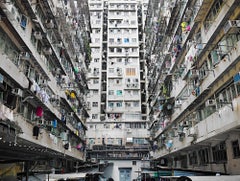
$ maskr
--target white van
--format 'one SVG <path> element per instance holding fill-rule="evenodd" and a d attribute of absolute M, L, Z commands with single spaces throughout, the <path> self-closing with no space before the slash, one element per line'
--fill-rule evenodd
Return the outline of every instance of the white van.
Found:
<path fill-rule="evenodd" d="M 98 181 L 105 181 L 106 179 L 101 176 L 102 174 L 102 172 L 95 172 L 93 173 L 74 173 L 58 174 L 50 174 L 49 176 L 49 180 L 60 181 L 82 181 L 89 180 L 86 178 L 91 178 L 92 176 L 97 177 Z"/>
<path fill-rule="evenodd" d="M 240 175 L 220 175 L 218 176 L 164 176 L 160 177 L 160 180 L 158 181 L 240 181 Z"/>

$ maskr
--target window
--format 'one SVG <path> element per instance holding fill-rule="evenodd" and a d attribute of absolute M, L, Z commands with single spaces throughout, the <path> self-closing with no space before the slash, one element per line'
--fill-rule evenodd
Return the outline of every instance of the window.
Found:
<path fill-rule="evenodd" d="M 189 154 L 189 163 L 190 165 L 197 164 L 197 156 L 196 151 L 193 151 L 193 152 Z"/>
<path fill-rule="evenodd" d="M 118 145 L 122 145 L 122 139 L 120 138 L 116 138 L 116 142 Z"/>
<path fill-rule="evenodd" d="M 121 84 L 121 79 L 116 79 L 116 84 Z"/>
<path fill-rule="evenodd" d="M 117 48 L 117 52 L 120 53 L 122 52 L 122 49 L 121 48 Z"/>
<path fill-rule="evenodd" d="M 94 62 L 99 62 L 99 58 L 94 58 Z"/>
<path fill-rule="evenodd" d="M 239 144 L 238 140 L 236 140 L 232 142 L 233 157 L 234 158 L 239 158 L 240 156 L 240 151 Z"/>
<path fill-rule="evenodd" d="M 129 43 L 129 38 L 124 38 L 124 43 Z"/>
<path fill-rule="evenodd" d="M 117 43 L 121 44 L 122 40 L 121 38 L 117 38 Z"/>
<path fill-rule="evenodd" d="M 139 102 L 138 101 L 134 101 L 133 104 L 134 107 L 139 107 Z"/>
<path fill-rule="evenodd" d="M 109 68 L 109 73 L 114 73 L 114 68 Z"/>
<path fill-rule="evenodd" d="M 205 164 L 209 163 L 208 149 L 206 147 L 205 149 L 201 149 L 198 151 L 199 159 L 200 163 L 198 164 L 203 165 L 207 165 Z"/>
<path fill-rule="evenodd" d="M 122 94 L 122 90 L 117 90 L 116 94 L 119 96 L 123 95 Z"/>
<path fill-rule="evenodd" d="M 114 107 L 114 103 L 113 102 L 109 102 L 109 107 L 112 108 Z"/>
<path fill-rule="evenodd" d="M 114 43 L 114 38 L 110 38 L 109 41 L 110 44 Z M 113 50 L 114 50 L 114 49 L 113 48 Z"/>
<path fill-rule="evenodd" d="M 94 68 L 93 70 L 93 74 L 98 75 L 99 73 L 99 68 Z"/>
<path fill-rule="evenodd" d="M 117 102 L 116 105 L 118 107 L 122 107 L 122 102 Z"/>
<path fill-rule="evenodd" d="M 100 24 L 100 20 L 96 20 L 96 24 Z"/>
<path fill-rule="evenodd" d="M 98 102 L 92 102 L 92 107 L 98 107 Z"/>
<path fill-rule="evenodd" d="M 99 80 L 98 79 L 94 79 L 93 82 L 93 84 L 98 84 L 99 82 Z"/>
<path fill-rule="evenodd" d="M 132 52 L 137 52 L 137 48 L 132 48 Z"/>
<path fill-rule="evenodd" d="M 137 42 L 137 39 L 136 38 L 132 38 L 132 42 L 135 43 Z"/>
<path fill-rule="evenodd" d="M 92 114 L 92 119 L 98 119 L 98 114 Z"/>
<path fill-rule="evenodd" d="M 135 20 L 131 20 L 131 25 L 135 25 L 136 23 L 136 21 Z"/>
<path fill-rule="evenodd" d="M 207 16 L 204 23 L 205 30 L 208 31 L 210 27 L 213 23 L 216 18 L 216 17 L 220 11 L 223 5 L 223 0 L 217 0 L 213 6 L 212 6 L 210 11 Z"/>
<path fill-rule="evenodd" d="M 112 24 L 114 23 L 114 20 L 110 20 L 109 23 Z"/>
<path fill-rule="evenodd" d="M 216 162 L 223 162 L 227 161 L 226 145 L 225 142 L 221 142 L 221 143 L 213 147 L 212 146 L 213 161 Z"/>
<path fill-rule="evenodd" d="M 92 52 L 95 53 L 99 53 L 100 52 L 100 48 L 92 48 Z"/>
<path fill-rule="evenodd" d="M 145 139 L 143 138 L 133 138 L 133 143 L 136 144 L 143 145 L 145 143 Z"/>
<path fill-rule="evenodd" d="M 133 90 L 133 95 L 139 95 L 139 91 L 135 90 Z"/>
<path fill-rule="evenodd" d="M 122 58 L 117 58 L 117 62 L 121 63 L 122 62 Z"/>
<path fill-rule="evenodd" d="M 129 76 L 135 76 L 136 74 L 136 68 L 126 68 L 126 75 Z"/>
<path fill-rule="evenodd" d="M 114 52 L 114 48 L 110 48 L 110 52 L 114 53 L 112 52 Z"/>
<path fill-rule="evenodd" d="M 100 29 L 96 29 L 95 32 L 96 34 L 100 33 Z"/>
<path fill-rule="evenodd" d="M 89 140 L 89 144 L 95 144 L 95 138 L 89 138 L 88 142 Z M 91 124 L 91 126 L 92 126 L 92 125 Z"/>
<path fill-rule="evenodd" d="M 20 24 L 23 29 L 25 29 L 27 25 L 27 17 L 23 15 L 22 14 Z"/>
<path fill-rule="evenodd" d="M 100 38 L 95 38 L 95 43 L 99 43 L 100 42 Z"/>
<path fill-rule="evenodd" d="M 136 29 L 131 29 L 131 33 L 135 34 L 137 31 Z"/>
<path fill-rule="evenodd" d="M 117 22 L 116 20 L 117 24 L 121 24 L 122 22 L 122 20 L 117 20 Z"/>
<path fill-rule="evenodd" d="M 109 95 L 114 95 L 114 90 L 109 90 L 109 94 L 108 92 Z"/>
<path fill-rule="evenodd" d="M 131 107 L 131 102 L 125 102 L 125 107 Z"/>
<path fill-rule="evenodd" d="M 114 139 L 112 138 L 108 138 L 107 140 L 107 144 L 113 145 L 112 144 L 114 143 Z"/>
<path fill-rule="evenodd" d="M 93 94 L 96 95 L 98 94 L 98 90 L 93 90 Z"/>

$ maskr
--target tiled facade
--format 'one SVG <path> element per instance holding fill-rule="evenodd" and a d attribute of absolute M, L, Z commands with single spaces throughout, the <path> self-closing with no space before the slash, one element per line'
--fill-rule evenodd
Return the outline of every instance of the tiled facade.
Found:
<path fill-rule="evenodd" d="M 118 178 L 120 174 L 126 171 L 119 171 L 124 165 L 128 165 L 132 167 L 130 174 L 132 179 L 136 178 L 137 174 L 134 170 L 139 170 L 141 166 L 141 159 L 148 159 L 149 145 L 148 141 L 149 133 L 147 129 L 146 86 L 146 77 L 147 71 L 144 59 L 144 37 L 143 32 L 147 6 L 147 1 L 125 0 L 120 0 L 116 1 L 112 0 L 107 1 L 101 0 L 89 0 L 90 20 L 92 29 L 91 38 L 91 44 L 92 60 L 89 67 L 88 83 L 90 91 L 88 98 L 89 112 L 89 118 L 87 121 L 88 130 L 86 135 L 87 139 L 88 151 L 89 158 L 94 162 L 104 162 L 113 163 L 112 174 L 113 178 Z"/>

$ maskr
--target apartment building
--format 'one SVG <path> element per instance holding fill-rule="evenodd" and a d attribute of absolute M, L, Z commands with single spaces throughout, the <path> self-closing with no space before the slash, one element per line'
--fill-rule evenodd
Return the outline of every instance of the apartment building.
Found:
<path fill-rule="evenodd" d="M 22 171 L 28 175 L 30 171 L 42 171 L 43 173 L 51 171 L 51 169 L 69 171 L 75 168 L 75 163 L 82 164 L 85 160 L 85 156 L 86 144 L 84 139 L 85 132 L 87 128 L 85 124 L 88 115 L 86 107 L 86 95 L 88 87 L 86 74 L 90 60 L 90 53 L 89 49 L 90 33 L 88 3 L 83 0 L 66 1 L 60 0 L 5 0 L 0 2 L 0 118 L 0 164 L 5 163 L 0 172 L 2 176 L 10 172 L 15 174 Z"/>
<path fill-rule="evenodd" d="M 108 174 L 107 177 L 112 177 L 116 180 L 122 180 L 126 181 L 136 178 L 139 170 L 141 169 L 142 160 L 148 159 L 149 151 L 147 123 L 146 86 L 146 65 L 144 59 L 144 41 L 143 30 L 146 15 L 147 1 L 127 0 L 89 0 L 90 18 L 92 31 L 91 36 L 91 51 L 92 59 L 88 70 L 88 81 L 89 91 L 87 104 L 89 109 L 89 117 L 87 121 L 88 130 L 86 135 L 88 148 L 88 157 L 92 162 L 99 163 L 105 163 L 106 169 Z"/>
<path fill-rule="evenodd" d="M 240 123 L 239 119 L 240 113 L 239 107 L 240 103 L 240 83 L 239 79 L 240 65 L 240 0 L 177 0 L 163 1 L 153 0 L 149 2 L 148 16 L 145 27 L 146 37 L 146 56 L 148 68 L 148 95 L 150 128 L 151 152 L 151 158 L 154 162 L 156 166 L 164 166 L 175 169 L 212 172 L 213 173 L 236 174 L 240 174 L 240 149 L 239 145 L 240 141 Z"/>

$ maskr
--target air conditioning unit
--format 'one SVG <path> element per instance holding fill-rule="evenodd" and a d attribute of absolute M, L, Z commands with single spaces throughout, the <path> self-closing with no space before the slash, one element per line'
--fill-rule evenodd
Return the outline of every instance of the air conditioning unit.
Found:
<path fill-rule="evenodd" d="M 97 163 L 97 158 L 91 158 L 91 162 L 93 163 Z"/>
<path fill-rule="evenodd" d="M 161 139 L 166 139 L 166 135 L 165 134 L 161 134 Z"/>
<path fill-rule="evenodd" d="M 38 119 L 37 122 L 38 125 L 44 125 L 44 123 L 45 121 L 41 119 Z"/>
<path fill-rule="evenodd" d="M 196 135 L 196 131 L 195 127 L 192 127 L 187 130 L 187 135 L 188 137 L 195 136 Z"/>
<path fill-rule="evenodd" d="M 206 108 L 207 107 L 212 106 L 216 106 L 216 100 L 212 99 L 208 99 L 205 103 Z"/>
<path fill-rule="evenodd" d="M 49 46 L 49 48 L 44 48 L 43 51 L 46 55 L 51 55 L 52 54 L 52 50 Z"/>
<path fill-rule="evenodd" d="M 189 48 L 197 43 L 196 42 L 195 40 L 188 40 L 187 43 L 187 48 Z"/>
<path fill-rule="evenodd" d="M 132 129 L 131 128 L 127 128 L 126 132 L 128 133 L 132 133 Z"/>
<path fill-rule="evenodd" d="M 236 29 L 234 30 L 238 30 L 240 27 L 240 20 L 228 20 L 224 26 L 223 29 L 225 33 L 232 33 L 229 31 Z"/>
<path fill-rule="evenodd" d="M 47 87 L 48 85 L 48 81 L 46 80 L 41 80 L 40 82 L 39 80 L 39 85 L 42 87 Z"/>
<path fill-rule="evenodd" d="M 199 74 L 198 70 L 194 69 L 191 69 L 189 72 L 189 78 L 193 79 L 198 77 L 199 75 Z"/>
<path fill-rule="evenodd" d="M 15 89 L 14 90 L 13 88 L 12 93 L 18 96 L 23 97 L 23 90 L 22 90 L 18 88 Z"/>
<path fill-rule="evenodd" d="M 70 112 L 69 111 L 68 116 L 73 117 L 74 116 L 74 112 Z"/>
<path fill-rule="evenodd" d="M 180 100 L 176 100 L 175 105 L 175 107 L 181 107 L 182 103 L 182 101 Z"/>
<path fill-rule="evenodd" d="M 48 21 L 47 19 L 45 23 L 46 27 L 46 28 L 50 29 L 54 28 L 54 23 L 52 19 L 48 19 Z"/>
<path fill-rule="evenodd" d="M 34 33 L 34 37 L 39 40 L 43 39 L 42 38 L 42 35 L 40 31 L 35 31 Z"/>
<path fill-rule="evenodd" d="M 91 110 L 91 109 L 90 105 L 87 105 L 86 108 L 87 110 Z"/>
<path fill-rule="evenodd" d="M 44 121 L 44 125 L 48 126 L 52 126 L 52 121 Z"/>
<path fill-rule="evenodd" d="M 31 56 L 28 52 L 23 52 L 20 54 L 20 58 L 23 60 L 30 60 Z"/>
<path fill-rule="evenodd" d="M 137 88 L 138 86 L 137 82 L 136 84 L 135 82 L 134 87 Z"/>
<path fill-rule="evenodd" d="M 52 71 L 53 74 L 55 75 L 59 75 L 61 73 L 61 69 L 59 68 L 54 68 Z"/>
<path fill-rule="evenodd" d="M 133 138 L 131 137 L 127 137 L 126 139 L 126 143 L 133 143 Z"/>

